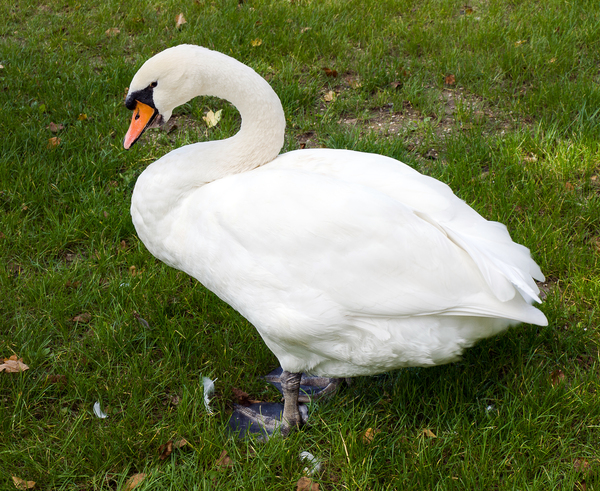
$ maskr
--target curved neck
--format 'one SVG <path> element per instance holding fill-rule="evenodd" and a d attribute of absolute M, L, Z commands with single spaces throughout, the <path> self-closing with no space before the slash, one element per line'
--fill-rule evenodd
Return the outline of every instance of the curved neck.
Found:
<path fill-rule="evenodd" d="M 279 98 L 267 82 L 253 70 L 234 59 L 217 52 L 194 46 L 190 46 L 181 51 L 172 52 L 167 61 L 184 68 L 174 72 L 168 84 L 174 89 L 162 96 L 168 99 L 167 112 L 197 96 L 203 95 L 216 96 L 227 100 L 236 106 L 242 118 L 241 130 L 232 137 L 222 140 L 202 142 L 181 147 L 167 154 L 146 168 L 137 181 L 132 198 L 131 212 L 135 227 L 143 241 L 156 256 L 158 249 L 153 251 L 153 243 L 168 229 L 180 206 L 190 194 L 204 185 L 230 175 L 248 171 L 267 163 L 276 158 L 283 145 L 285 129 L 285 116 Z M 170 263 L 169 258 L 161 257 L 163 261 Z M 160 108 L 158 94 L 155 101 Z M 170 49 L 156 56 L 167 54 Z"/>
<path fill-rule="evenodd" d="M 185 68 L 175 83 L 177 88 L 176 94 L 172 99 L 176 106 L 184 103 L 197 96 L 205 95 L 218 97 L 227 100 L 237 108 L 242 118 L 241 130 L 229 139 L 188 145 L 177 150 L 176 155 L 180 162 L 194 166 L 195 181 L 210 182 L 225 176 L 253 169 L 274 159 L 279 153 L 284 143 L 285 125 L 285 115 L 278 96 L 266 81 L 251 68 L 224 54 L 196 46 L 186 46 L 183 53 L 184 59 L 174 61 L 184 64 Z"/>

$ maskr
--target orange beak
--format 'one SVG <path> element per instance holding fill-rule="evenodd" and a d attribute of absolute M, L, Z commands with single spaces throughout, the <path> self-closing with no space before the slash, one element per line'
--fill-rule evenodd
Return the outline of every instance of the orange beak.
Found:
<path fill-rule="evenodd" d="M 158 111 L 150 106 L 136 100 L 136 105 L 133 111 L 132 119 L 128 130 L 124 139 L 124 148 L 128 149 L 138 140 L 145 130 L 153 123 Z"/>

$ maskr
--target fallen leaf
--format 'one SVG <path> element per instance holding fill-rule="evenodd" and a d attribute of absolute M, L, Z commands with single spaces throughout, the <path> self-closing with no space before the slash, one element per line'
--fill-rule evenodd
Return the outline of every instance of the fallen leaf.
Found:
<path fill-rule="evenodd" d="M 390 83 L 391 87 L 395 89 L 401 89 L 403 86 L 403 82 L 397 81 Z"/>
<path fill-rule="evenodd" d="M 133 489 L 139 485 L 146 477 L 146 473 L 138 473 L 130 477 L 124 485 L 121 491 L 129 491 Z"/>
<path fill-rule="evenodd" d="M 126 251 L 129 247 L 129 246 L 125 240 L 121 240 L 120 245 L 120 249 L 124 251 Z"/>
<path fill-rule="evenodd" d="M 87 120 L 87 114 L 83 113 L 82 113 L 78 115 L 77 119 L 80 121 Z"/>
<path fill-rule="evenodd" d="M 565 375 L 563 371 L 559 369 L 557 369 L 552 372 L 550 376 L 552 386 L 555 387 L 559 384 L 563 382 L 565 379 Z"/>
<path fill-rule="evenodd" d="M 329 102 L 335 101 L 337 98 L 337 96 L 335 92 L 333 91 L 329 91 L 323 96 L 324 101 Z"/>
<path fill-rule="evenodd" d="M 319 491 L 319 484 L 313 481 L 309 478 L 305 476 L 302 476 L 297 483 L 297 490 L 295 491 Z"/>
<path fill-rule="evenodd" d="M 90 322 L 92 316 L 91 314 L 86 312 L 78 315 L 72 318 L 71 320 L 75 322 L 83 323 L 84 324 Z"/>
<path fill-rule="evenodd" d="M 251 41 L 251 45 L 254 47 L 258 47 L 258 46 L 262 45 L 262 40 L 258 38 L 255 39 Z"/>
<path fill-rule="evenodd" d="M 160 446 L 158 450 L 160 455 L 159 456 L 160 459 L 163 460 L 170 456 L 173 450 L 173 440 L 171 440 L 166 443 L 161 445 Z"/>
<path fill-rule="evenodd" d="M 173 448 L 175 449 L 179 449 L 187 445 L 189 443 L 183 438 L 181 438 L 178 440 L 173 441 Z"/>
<path fill-rule="evenodd" d="M 58 146 L 61 142 L 60 138 L 56 137 L 52 137 L 50 138 L 49 138 L 47 146 L 49 148 L 54 148 Z"/>
<path fill-rule="evenodd" d="M 337 71 L 333 69 L 331 69 L 327 67 L 323 67 L 322 69 L 328 77 L 337 77 L 338 75 Z"/>
<path fill-rule="evenodd" d="M 251 403 L 249 399 L 249 394 L 240 389 L 234 387 L 232 390 L 233 390 L 234 397 L 236 398 L 238 404 L 245 406 L 249 406 Z"/>
<path fill-rule="evenodd" d="M 33 481 L 27 481 L 19 478 L 15 476 L 12 476 L 13 481 L 16 488 L 19 489 L 23 490 L 30 489 L 34 488 L 34 487 L 36 483 Z"/>
<path fill-rule="evenodd" d="M 565 184 L 565 188 L 569 191 L 573 191 L 574 190 L 574 186 L 570 182 L 566 182 Z"/>
<path fill-rule="evenodd" d="M 65 287 L 68 288 L 77 288 L 81 286 L 81 282 L 79 281 L 73 281 L 67 280 L 66 284 L 65 282 Z"/>
<path fill-rule="evenodd" d="M 372 443 L 373 440 L 376 434 L 380 433 L 381 430 L 370 428 L 368 428 L 364 433 L 362 436 L 363 443 L 368 444 Z"/>
<path fill-rule="evenodd" d="M 455 76 L 452 74 L 450 74 L 445 77 L 445 84 L 448 85 L 455 85 L 456 81 Z"/>
<path fill-rule="evenodd" d="M 47 128 L 48 129 L 52 132 L 55 133 L 63 129 L 64 129 L 64 125 L 60 124 L 57 124 L 51 121 Z"/>
<path fill-rule="evenodd" d="M 106 30 L 105 33 L 108 36 L 114 37 L 120 33 L 120 29 L 114 27 Z"/>
<path fill-rule="evenodd" d="M 432 431 L 428 429 L 424 429 L 422 432 L 423 435 L 432 438 L 437 438 L 437 436 Z"/>
<path fill-rule="evenodd" d="M 303 33 L 308 31 L 312 29 L 311 27 L 305 27 L 301 29 L 300 32 Z"/>
<path fill-rule="evenodd" d="M 222 111 L 220 108 L 218 111 L 214 112 L 210 109 L 206 114 L 206 116 L 203 116 L 202 120 L 203 119 L 207 125 L 208 129 L 216 126 L 220 120 Z"/>
<path fill-rule="evenodd" d="M 13 355 L 9 358 L 4 359 L 2 364 L 0 364 L 0 372 L 5 371 L 9 373 L 15 373 L 25 371 L 30 367 L 23 363 L 22 358 L 17 358 L 17 355 Z"/>
<path fill-rule="evenodd" d="M 557 59 L 557 58 L 554 57 L 550 59 L 549 62 L 550 63 L 555 63 Z"/>
<path fill-rule="evenodd" d="M 574 462 L 573 466 L 576 471 L 582 473 L 589 473 L 591 468 L 590 463 L 586 460 L 581 458 L 577 458 Z"/>
<path fill-rule="evenodd" d="M 526 40 L 519 40 L 514 43 L 515 47 L 519 47 L 520 46 L 527 42 Z"/>
<path fill-rule="evenodd" d="M 177 15 L 175 19 L 176 21 L 176 28 L 180 28 L 182 25 L 187 23 L 186 19 L 184 17 L 183 13 L 181 13 Z"/>
<path fill-rule="evenodd" d="M 228 455 L 226 450 L 224 449 L 221 453 L 219 459 L 217 460 L 216 465 L 219 469 L 220 470 L 233 467 L 233 463 L 231 458 Z"/>
<path fill-rule="evenodd" d="M 60 387 L 65 387 L 67 383 L 67 379 L 65 375 L 50 375 L 46 378 L 49 384 L 54 384 Z"/>

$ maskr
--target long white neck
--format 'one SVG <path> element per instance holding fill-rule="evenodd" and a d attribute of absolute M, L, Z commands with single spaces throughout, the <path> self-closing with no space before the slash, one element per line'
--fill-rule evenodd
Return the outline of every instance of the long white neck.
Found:
<path fill-rule="evenodd" d="M 279 99 L 268 83 L 253 70 L 234 59 L 220 53 L 196 46 L 181 46 L 163 52 L 154 57 L 163 65 L 168 64 L 173 67 L 163 79 L 159 81 L 162 91 L 155 93 L 156 107 L 161 111 L 161 104 L 166 107 L 168 116 L 172 109 L 199 95 L 215 96 L 229 101 L 239 110 L 242 119 L 241 130 L 229 139 L 186 145 L 171 152 L 149 166 L 138 179 L 132 198 L 132 219 L 143 241 L 157 229 L 190 193 L 206 184 L 233 174 L 249 171 L 274 159 L 283 146 L 285 129 L 285 116 Z M 136 77 L 143 75 L 144 65 Z M 170 90 L 164 89 L 165 84 Z"/>

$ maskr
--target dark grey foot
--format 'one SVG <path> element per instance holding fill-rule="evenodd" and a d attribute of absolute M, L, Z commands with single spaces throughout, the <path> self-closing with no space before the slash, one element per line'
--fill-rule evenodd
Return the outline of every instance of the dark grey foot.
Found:
<path fill-rule="evenodd" d="M 234 410 L 229 421 L 229 426 L 232 432 L 240 438 L 244 438 L 250 435 L 256 435 L 259 439 L 268 440 L 272 435 L 279 434 L 286 436 L 290 431 L 289 427 L 283 423 L 284 404 L 278 403 L 256 403 L 249 406 L 234 405 Z M 305 424 L 308 419 L 308 409 L 306 405 L 300 404 L 299 409 L 301 424 Z"/>
<path fill-rule="evenodd" d="M 351 379 L 332 378 L 313 376 L 302 374 L 300 384 L 298 402 L 306 403 L 328 397 L 335 393 L 343 380 L 349 384 Z M 283 394 L 280 378 L 283 370 L 280 366 L 267 375 L 265 379 L 276 387 Z"/>

